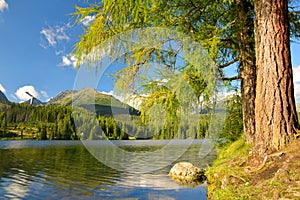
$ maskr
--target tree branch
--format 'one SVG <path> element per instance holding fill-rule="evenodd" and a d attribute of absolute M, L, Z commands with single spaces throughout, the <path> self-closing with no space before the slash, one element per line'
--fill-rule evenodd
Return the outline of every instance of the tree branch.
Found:
<path fill-rule="evenodd" d="M 192 5 L 193 8 L 199 9 L 198 6 L 196 6 L 194 2 L 192 1 L 194 0 L 189 0 L 191 5 Z"/>
<path fill-rule="evenodd" d="M 289 12 L 290 14 L 299 15 L 300 15 L 300 11 L 293 11 Z"/>
<path fill-rule="evenodd" d="M 238 61 L 239 61 L 237 58 L 231 61 L 216 67 L 219 69 L 222 69 L 227 67 L 237 62 Z"/>
<path fill-rule="evenodd" d="M 232 77 L 225 77 L 219 79 L 226 81 L 224 80 L 231 81 L 241 79 L 241 76 L 239 75 Z"/>

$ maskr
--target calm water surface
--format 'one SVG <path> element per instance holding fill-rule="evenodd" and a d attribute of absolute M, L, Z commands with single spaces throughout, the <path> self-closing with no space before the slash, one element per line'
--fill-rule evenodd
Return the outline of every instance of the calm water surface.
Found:
<path fill-rule="evenodd" d="M 109 167 L 105 165 L 94 157 L 81 141 L 0 141 L 0 199 L 119 199 L 143 199 L 147 200 L 164 199 L 206 199 L 206 191 L 205 184 L 192 187 L 182 186 L 172 181 L 168 176 L 168 172 L 174 163 L 181 161 L 189 161 L 200 167 L 204 167 L 211 163 L 215 158 L 215 152 L 210 152 L 207 156 L 203 157 L 199 151 L 205 142 L 202 140 L 195 140 L 185 153 L 176 161 L 168 159 L 181 150 L 186 147 L 186 142 L 179 140 L 172 145 L 172 151 L 154 159 L 163 161 L 169 164 L 164 167 L 154 171 L 144 170 L 148 173 L 136 173 Z M 120 142 L 117 141 L 113 144 L 129 153 L 138 152 L 140 156 L 143 152 L 154 152 L 166 145 L 170 141 L 124 141 Z M 145 164 L 141 164 L 141 158 L 138 156 L 130 159 L 122 159 L 120 156 L 120 165 L 125 166 L 130 169 L 141 169 L 142 172 Z M 112 153 L 107 155 L 107 159 L 115 157 L 120 155 Z M 96 151 L 99 153 L 109 150 L 107 146 L 104 150 L 100 148 Z M 102 142 L 96 144 L 101 147 Z M 92 145 L 96 145 L 95 141 Z"/>

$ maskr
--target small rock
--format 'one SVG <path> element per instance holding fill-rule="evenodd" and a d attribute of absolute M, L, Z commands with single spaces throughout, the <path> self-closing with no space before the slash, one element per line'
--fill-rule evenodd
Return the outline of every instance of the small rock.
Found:
<path fill-rule="evenodd" d="M 180 163 L 176 163 L 171 169 L 169 173 L 169 176 L 174 179 L 186 180 L 187 181 L 206 180 L 206 178 L 204 174 L 205 172 L 205 170 L 197 167 L 191 163 L 187 162 L 178 162 Z"/>

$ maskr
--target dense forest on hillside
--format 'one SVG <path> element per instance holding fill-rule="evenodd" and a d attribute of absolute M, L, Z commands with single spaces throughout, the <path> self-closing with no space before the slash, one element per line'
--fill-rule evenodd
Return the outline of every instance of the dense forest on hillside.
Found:
<path fill-rule="evenodd" d="M 63 139 L 67 140 L 72 139 L 77 139 L 76 129 L 75 131 L 74 121 L 72 117 L 72 111 L 70 107 L 60 106 L 33 106 L 25 104 L 7 103 L 0 103 L 0 138 L 10 138 L 33 139 Z"/>
<path fill-rule="evenodd" d="M 117 116 L 106 116 L 96 115 L 83 108 L 77 107 L 73 110 L 71 106 L 52 105 L 44 106 L 34 106 L 22 104 L 2 102 L 0 105 L 0 139 L 14 139 L 65 140 L 88 139 L 110 139 L 114 140 L 139 139 L 174 139 L 197 138 L 203 138 L 207 136 L 207 131 L 209 128 L 211 118 L 211 114 L 195 114 L 193 119 L 188 122 L 180 123 L 176 121 L 167 121 L 160 124 L 146 123 L 141 116 L 121 114 Z M 224 130 L 221 136 L 226 139 L 231 140 L 235 138 L 237 134 L 240 134 L 242 128 L 240 98 L 235 98 L 235 100 L 227 101 L 232 103 L 228 112 Z M 236 129 L 230 129 L 234 125 Z"/>

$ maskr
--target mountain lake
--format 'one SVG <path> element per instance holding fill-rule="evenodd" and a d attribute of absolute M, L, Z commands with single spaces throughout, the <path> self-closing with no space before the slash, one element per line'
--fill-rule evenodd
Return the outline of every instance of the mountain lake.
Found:
<path fill-rule="evenodd" d="M 208 140 L 154 140 L 102 141 L 36 141 L 17 140 L 13 141 L 0 141 L 0 199 L 87 199 L 148 200 L 165 199 L 169 200 L 178 199 L 206 199 L 206 183 L 190 185 L 184 185 L 174 182 L 168 175 L 170 168 L 176 163 L 180 161 L 186 161 L 191 162 L 197 166 L 205 168 L 212 163 L 216 157 L 216 153 Z"/>

